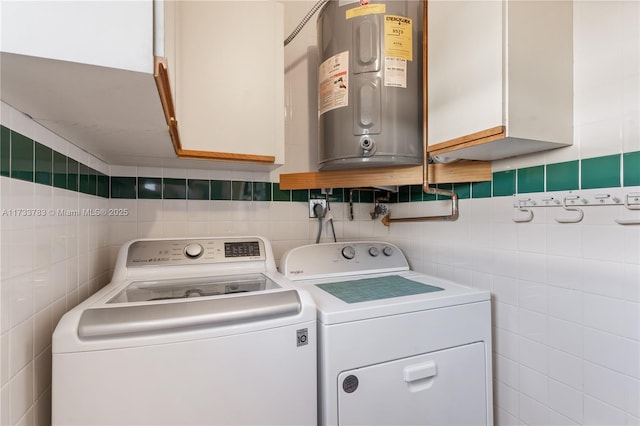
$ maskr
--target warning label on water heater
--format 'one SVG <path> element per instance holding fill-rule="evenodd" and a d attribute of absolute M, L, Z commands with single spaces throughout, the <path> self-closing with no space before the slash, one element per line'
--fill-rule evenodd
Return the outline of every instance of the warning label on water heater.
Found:
<path fill-rule="evenodd" d="M 391 87 L 396 87 L 407 88 L 407 62 L 405 59 L 386 57 L 385 60 L 384 86 Z"/>
<path fill-rule="evenodd" d="M 349 51 L 344 51 L 329 58 L 320 65 L 318 72 L 318 114 L 321 115 L 328 111 L 338 108 L 348 106 L 348 91 Z"/>

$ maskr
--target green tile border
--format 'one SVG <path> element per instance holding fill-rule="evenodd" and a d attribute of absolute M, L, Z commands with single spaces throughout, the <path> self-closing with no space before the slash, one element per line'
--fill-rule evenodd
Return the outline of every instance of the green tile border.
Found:
<path fill-rule="evenodd" d="M 554 191 L 575 190 L 579 189 L 579 173 L 580 175 L 579 160 L 550 164 L 546 166 L 546 191 Z"/>
<path fill-rule="evenodd" d="M 374 203 L 374 192 L 372 191 L 366 191 L 363 190 L 359 191 L 359 202 L 362 203 Z"/>
<path fill-rule="evenodd" d="M 231 200 L 232 196 L 232 188 L 231 181 L 212 180 L 210 183 L 210 200 Z"/>
<path fill-rule="evenodd" d="M 291 201 L 294 202 L 307 202 L 309 199 L 309 191 L 305 189 L 306 190 L 292 190 L 291 195 Z"/>
<path fill-rule="evenodd" d="M 67 163 L 67 189 L 75 192 L 79 192 L 79 163 L 75 160 L 69 157 L 68 156 Z"/>
<path fill-rule="evenodd" d="M 504 170 L 506 171 L 494 172 L 493 175 L 493 196 L 510 196 L 516 193 L 516 170 Z"/>
<path fill-rule="evenodd" d="M 321 189 L 317 189 L 313 188 L 315 189 L 310 189 L 308 190 L 309 194 L 309 199 L 325 199 L 325 194 L 322 193 Z"/>
<path fill-rule="evenodd" d="M 324 198 L 325 194 L 318 190 L 281 190 L 278 182 L 193 179 L 182 179 L 147 177 L 108 176 L 82 163 L 5 126 L 0 125 L 0 175 L 57 188 L 99 196 L 103 198 L 130 199 L 175 199 L 253 201 L 306 202 L 311 198 Z M 437 185 L 438 188 L 456 191 L 459 199 L 495 197 L 537 192 L 636 186 L 640 186 L 640 150 L 625 153 L 522 168 L 493 173 L 491 181 Z M 390 194 L 388 203 L 421 202 L 449 198 L 424 193 L 420 185 L 398 186 L 398 192 Z M 353 203 L 374 203 L 374 191 L 353 189 Z M 327 196 L 330 202 L 349 202 L 350 188 L 333 188 L 332 193 Z"/>
<path fill-rule="evenodd" d="M 455 183 L 457 184 L 453 184 L 453 191 L 457 194 L 459 199 L 470 199 L 471 197 L 471 183 Z"/>
<path fill-rule="evenodd" d="M 162 178 L 138 177 L 137 194 L 139 199 L 162 199 L 163 189 Z"/>
<path fill-rule="evenodd" d="M 588 189 L 618 187 L 621 186 L 620 176 L 621 168 L 621 156 L 618 154 L 608 156 L 585 159 L 581 159 L 581 189 Z"/>
<path fill-rule="evenodd" d="M 10 161 L 11 177 L 17 179 L 32 182 L 34 182 L 34 141 L 19 133 L 11 131 L 10 136 L 11 147 L 10 150 Z"/>
<path fill-rule="evenodd" d="M 202 179 L 187 179 L 187 199 L 192 200 L 210 200 L 210 181 Z"/>
<path fill-rule="evenodd" d="M 35 141 L 34 155 L 35 157 L 35 182 L 45 185 L 51 186 L 53 177 L 53 153 L 52 149 Z"/>
<path fill-rule="evenodd" d="M 411 198 L 411 187 L 409 186 L 400 186 L 398 192 L 398 202 L 401 203 L 405 202 L 409 202 Z"/>
<path fill-rule="evenodd" d="M 90 195 L 97 195 L 97 178 L 96 171 L 89 167 L 83 164 L 79 164 L 80 176 L 79 184 L 79 188 L 80 192 Z"/>
<path fill-rule="evenodd" d="M 627 187 L 630 186 L 640 186 L 640 151 L 636 151 L 623 154 L 623 186 Z"/>
<path fill-rule="evenodd" d="M 253 201 L 272 201 L 272 186 L 271 182 L 253 182 L 252 187 Z"/>
<path fill-rule="evenodd" d="M 137 199 L 137 179 L 134 177 L 112 176 L 110 179 L 110 198 L 119 199 Z"/>
<path fill-rule="evenodd" d="M 333 188 L 331 193 L 328 197 L 330 202 L 343 202 L 345 201 L 345 197 L 348 198 L 348 195 L 345 196 L 345 189 L 343 188 Z"/>
<path fill-rule="evenodd" d="M 545 186 L 545 166 L 536 166 L 534 167 L 529 167 L 517 170 L 517 193 L 521 194 L 525 193 L 544 192 Z"/>
<path fill-rule="evenodd" d="M 290 202 L 291 200 L 291 190 L 281 190 L 280 187 L 279 183 L 273 183 L 272 188 L 272 200 L 275 201 L 286 202 Z"/>
<path fill-rule="evenodd" d="M 409 201 L 412 202 L 422 202 L 423 200 L 423 192 L 422 185 L 411 185 L 409 188 Z M 427 195 L 429 194 L 424 194 Z"/>
<path fill-rule="evenodd" d="M 251 183 L 246 181 L 231 181 L 231 189 L 232 187 L 231 196 L 231 200 L 240 201 L 252 201 L 253 197 L 253 187 Z"/>
<path fill-rule="evenodd" d="M 482 198 L 492 198 L 492 181 L 483 181 L 481 182 L 473 182 L 471 185 L 471 195 L 473 199 Z"/>
<path fill-rule="evenodd" d="M 0 176 L 4 176 L 9 177 L 11 174 L 10 162 L 11 148 L 11 133 L 10 129 L 4 126 L 0 126 Z"/>
<path fill-rule="evenodd" d="M 68 157 L 56 151 L 53 151 L 53 186 L 59 188 L 63 189 L 67 189 L 67 169 Z"/>
<path fill-rule="evenodd" d="M 164 178 L 162 181 L 162 199 L 174 199 L 183 200 L 187 199 L 187 180 L 178 178 Z"/>
<path fill-rule="evenodd" d="M 436 187 L 443 190 L 449 191 L 453 191 L 453 184 L 437 184 Z M 450 200 L 451 198 L 450 196 L 441 194 L 433 194 L 435 195 L 431 195 L 431 197 L 435 197 L 435 199 L 440 200 Z M 424 194 L 427 195 L 429 194 Z"/>
<path fill-rule="evenodd" d="M 110 181 L 109 176 L 98 172 L 97 179 L 97 195 L 103 198 L 109 198 L 110 190 Z"/>

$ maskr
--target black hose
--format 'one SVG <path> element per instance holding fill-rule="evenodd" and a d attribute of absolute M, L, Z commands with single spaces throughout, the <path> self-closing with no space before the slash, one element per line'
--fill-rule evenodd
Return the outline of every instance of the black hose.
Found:
<path fill-rule="evenodd" d="M 320 203 L 318 203 L 314 205 L 313 210 L 315 215 L 318 219 L 318 231 L 315 243 L 319 243 L 321 237 L 323 225 L 323 219 L 326 213 L 326 211 Z"/>

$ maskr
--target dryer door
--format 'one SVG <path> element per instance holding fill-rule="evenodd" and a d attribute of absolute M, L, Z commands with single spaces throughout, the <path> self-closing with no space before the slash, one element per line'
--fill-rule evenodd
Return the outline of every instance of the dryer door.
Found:
<path fill-rule="evenodd" d="M 343 372 L 338 377 L 338 416 L 340 425 L 454 425 L 479 425 L 488 424 L 485 350 L 483 342 L 479 342 Z"/>

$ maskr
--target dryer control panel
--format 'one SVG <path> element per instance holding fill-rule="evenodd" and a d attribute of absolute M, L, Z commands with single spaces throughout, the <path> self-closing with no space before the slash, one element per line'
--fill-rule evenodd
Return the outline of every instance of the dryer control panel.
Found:
<path fill-rule="evenodd" d="M 408 263 L 402 251 L 395 245 L 384 242 L 359 241 L 352 242 L 307 245 L 295 248 L 286 253 L 281 260 L 280 272 L 292 280 L 310 279 L 320 277 L 346 276 L 360 274 L 401 271 L 410 269 Z"/>
<path fill-rule="evenodd" d="M 204 264 L 245 261 L 265 261 L 265 249 L 264 242 L 260 239 L 231 238 L 225 239 L 213 238 L 209 239 L 142 240 L 135 241 L 129 246 L 126 267 L 149 266 L 158 266 Z"/>

